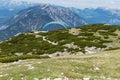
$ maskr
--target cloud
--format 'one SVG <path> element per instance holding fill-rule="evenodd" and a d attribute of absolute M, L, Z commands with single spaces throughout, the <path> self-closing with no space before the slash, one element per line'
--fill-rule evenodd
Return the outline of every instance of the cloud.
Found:
<path fill-rule="evenodd" d="M 72 7 L 83 8 L 89 8 L 87 7 L 92 8 L 100 7 L 113 8 L 119 8 L 120 10 L 120 0 L 21 0 L 24 1 L 32 2 L 39 3 L 48 3 L 58 5 L 60 5 L 68 7 Z"/>

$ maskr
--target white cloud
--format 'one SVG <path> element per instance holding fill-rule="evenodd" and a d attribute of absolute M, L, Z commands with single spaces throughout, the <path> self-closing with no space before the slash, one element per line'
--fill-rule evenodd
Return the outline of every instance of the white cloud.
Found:
<path fill-rule="evenodd" d="M 113 8 L 119 8 L 120 10 L 120 0 L 20 0 L 23 1 L 31 2 L 40 3 L 48 3 L 58 5 L 66 6 L 67 7 L 71 7 L 84 8 L 89 7 L 93 8 L 100 7 Z"/>

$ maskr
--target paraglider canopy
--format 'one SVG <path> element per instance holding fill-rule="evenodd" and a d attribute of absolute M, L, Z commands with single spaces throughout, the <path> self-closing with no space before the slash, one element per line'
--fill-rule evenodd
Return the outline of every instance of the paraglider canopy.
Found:
<path fill-rule="evenodd" d="M 54 21 L 50 22 L 46 24 L 41 28 L 44 29 L 48 27 L 50 26 L 48 25 L 57 24 L 58 24 L 64 27 L 65 28 L 67 28 L 68 25 L 64 22 L 59 22 Z"/>

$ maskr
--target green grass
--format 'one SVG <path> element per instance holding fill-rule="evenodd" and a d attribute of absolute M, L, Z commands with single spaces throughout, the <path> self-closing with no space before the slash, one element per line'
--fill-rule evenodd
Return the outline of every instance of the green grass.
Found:
<path fill-rule="evenodd" d="M 120 56 L 120 50 L 116 50 L 112 51 L 108 51 L 102 52 L 95 54 L 91 54 L 75 55 L 63 56 L 50 58 L 48 59 L 33 59 L 25 60 L 17 62 L 11 63 L 0 63 L 0 80 L 6 80 L 12 78 L 14 79 L 12 80 L 21 80 L 22 77 L 24 77 L 28 80 L 34 80 L 34 78 L 38 78 L 40 80 L 46 77 L 48 78 L 49 77 L 53 80 L 55 78 L 62 78 L 67 77 L 71 80 L 75 80 L 76 79 L 81 80 L 85 77 L 90 78 L 90 80 L 107 80 L 109 77 L 112 80 L 119 80 L 120 78 L 120 60 L 119 62 Z M 35 68 L 32 69 L 29 69 L 29 66 L 27 65 L 30 65 Z M 97 71 L 95 71 L 94 68 L 97 67 L 100 69 Z"/>

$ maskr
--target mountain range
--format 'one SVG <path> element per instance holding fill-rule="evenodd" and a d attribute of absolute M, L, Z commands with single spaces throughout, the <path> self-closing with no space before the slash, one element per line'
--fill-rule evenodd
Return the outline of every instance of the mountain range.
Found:
<path fill-rule="evenodd" d="M 22 0 L 6 0 L 8 1 L 4 0 L 0 0 L 0 9 L 9 9 L 7 8 L 12 9 L 18 9 L 18 8 L 22 9 L 27 8 L 31 6 L 37 5 L 39 3 L 33 3 Z"/>
<path fill-rule="evenodd" d="M 59 22 L 63 22 L 67 24 L 69 28 L 70 27 L 73 27 L 87 24 L 85 20 L 81 17 L 72 11 L 68 8 L 63 7 L 59 6 L 56 6 L 48 4 L 43 4 L 36 6 L 32 7 L 22 10 L 16 14 L 2 26 L 0 33 L 0 39 L 4 39 L 15 35 L 20 32 L 23 32 L 35 30 L 42 30 L 41 28 L 46 24 L 50 22 L 56 21 Z M 56 27 L 56 25 L 52 25 L 51 25 L 51 29 L 48 27 L 47 31 L 48 30 L 53 30 L 58 29 L 62 27 L 63 26 L 57 25 L 58 26 L 60 27 Z"/>
<path fill-rule="evenodd" d="M 120 11 L 119 9 L 115 9 L 101 8 L 90 8 L 80 9 L 74 8 L 70 8 L 71 10 L 81 17 L 84 18 L 87 23 L 91 24 L 100 23 L 104 23 L 111 24 L 120 25 Z M 29 1 L 19 0 L 20 1 L 12 0 L 7 1 L 3 0 L 0 0 L 0 24 L 1 26 L 4 22 L 5 24 L 7 20 L 21 10 L 34 6 L 38 5 L 42 5 L 39 3 L 34 3 Z M 3 25 L 2 29 L 4 27 Z"/>
<path fill-rule="evenodd" d="M 120 25 L 120 10 L 116 9 L 112 9 L 98 8 L 95 9 L 91 8 L 86 8 L 82 10 L 81 9 L 71 8 L 74 12 L 80 16 L 82 16 L 87 22 L 87 23 L 91 24 L 106 23 L 107 24 Z"/>
<path fill-rule="evenodd" d="M 30 3 L 23 1 L 9 0 L 5 1 L 7 0 L 0 0 L 0 26 L 6 22 L 8 20 L 15 14 L 21 10 L 25 9 L 29 7 L 31 7 L 35 5 L 37 5 L 37 3 L 32 3 L 28 2 Z M 4 28 L 4 27 L 5 26 L 1 27 Z"/>
<path fill-rule="evenodd" d="M 20 32 L 32 31 L 33 30 L 42 30 L 42 27 L 46 24 L 50 22 L 55 22 L 53 21 L 59 22 L 63 22 L 67 24 L 68 26 L 66 27 L 72 27 L 89 24 L 93 24 L 102 23 L 107 24 L 120 25 L 120 10 L 111 9 L 101 8 L 92 9 L 94 8 L 77 9 L 75 8 L 70 8 L 59 6 L 49 4 L 45 4 L 31 3 L 23 1 L 9 0 L 10 1 L 1 0 L 0 3 L 1 4 L 0 7 L 0 40 L 2 40 L 13 36 Z M 58 24 L 51 24 L 50 26 L 45 29 L 46 30 L 55 30 L 64 27 Z"/>

